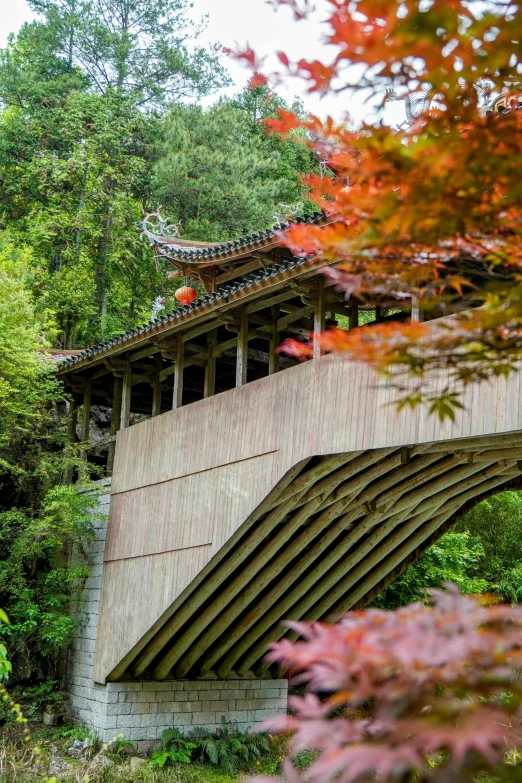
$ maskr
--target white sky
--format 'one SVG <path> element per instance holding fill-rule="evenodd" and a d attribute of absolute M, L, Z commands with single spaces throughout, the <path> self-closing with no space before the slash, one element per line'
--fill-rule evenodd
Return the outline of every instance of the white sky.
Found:
<path fill-rule="evenodd" d="M 328 49 L 321 40 L 321 28 L 316 21 L 295 22 L 289 9 L 285 8 L 276 11 L 263 0 L 194 0 L 195 16 L 209 15 L 208 27 L 203 37 L 203 42 L 216 42 L 232 48 L 248 43 L 261 56 L 268 56 L 267 69 L 276 64 L 272 56 L 278 51 L 283 50 L 291 57 L 329 59 Z M 368 111 L 359 101 L 355 103 L 343 95 L 322 100 L 314 96 L 306 96 L 302 82 L 294 82 L 281 91 L 290 99 L 296 95 L 302 98 L 306 108 L 322 116 L 329 114 L 341 118 L 347 111 L 356 119 L 362 119 Z M 9 33 L 18 31 L 23 22 L 32 18 L 25 0 L 0 0 L 0 47 L 5 45 Z M 244 85 L 248 74 L 238 63 L 230 62 L 226 64 L 236 86 L 229 93 Z M 400 122 L 404 117 L 403 103 L 387 104 L 385 117 L 390 123 Z M 318 0 L 317 4 L 320 10 L 324 0 Z"/>

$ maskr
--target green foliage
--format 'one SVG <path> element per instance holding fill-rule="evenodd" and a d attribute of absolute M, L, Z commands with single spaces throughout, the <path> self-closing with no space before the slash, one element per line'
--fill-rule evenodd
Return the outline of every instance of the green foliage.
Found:
<path fill-rule="evenodd" d="M 522 603 L 522 492 L 508 491 L 494 496 L 481 502 L 458 524 L 457 530 L 466 529 L 472 537 L 480 541 L 484 551 L 484 556 L 481 560 L 479 573 L 488 585 L 488 590 L 501 596 L 504 601 L 511 603 Z"/>
<path fill-rule="evenodd" d="M 263 753 L 268 753 L 269 745 L 267 737 L 262 734 L 252 734 L 240 732 L 234 722 L 227 722 L 224 715 L 221 719 L 221 728 L 214 734 L 203 728 L 196 728 L 188 735 L 189 739 L 196 743 L 195 758 L 203 763 L 207 763 L 219 767 L 230 776 L 236 774 L 240 765 L 255 761 L 260 758 Z"/>
<path fill-rule="evenodd" d="M 457 532 L 451 531 L 443 536 L 438 542 L 428 549 L 424 556 L 408 568 L 404 574 L 396 580 L 374 601 L 373 605 L 388 609 L 397 608 L 426 597 L 426 591 L 432 587 L 442 588 L 448 581 L 458 585 L 462 592 L 469 594 L 487 592 L 490 587 L 489 582 L 480 575 L 479 569 L 484 558 L 484 549 L 481 541 L 466 532 Z"/>
<path fill-rule="evenodd" d="M 7 650 L 6 645 L 0 644 L 0 682 L 7 680 L 11 671 L 12 667 L 10 662 L 7 657 Z M 8 617 L 4 610 L 0 609 L 0 627 L 9 623 Z"/>
<path fill-rule="evenodd" d="M 392 609 L 426 597 L 426 589 L 433 587 L 441 587 L 448 582 L 456 583 L 464 594 L 492 592 L 508 603 L 522 603 L 522 493 L 510 491 L 501 493 L 481 502 L 458 523 L 454 530 L 447 533 L 397 579 L 372 603 L 376 606 Z"/>
<path fill-rule="evenodd" d="M 30 701 L 30 706 L 27 711 L 28 717 L 38 717 L 41 709 L 44 704 L 51 703 L 61 703 L 64 699 L 63 693 L 59 689 L 60 684 L 58 680 L 49 680 L 38 683 L 37 685 L 24 688 L 23 693 L 24 698 Z"/>
<path fill-rule="evenodd" d="M 162 734 L 162 749 L 154 751 L 148 765 L 152 768 L 162 768 L 176 763 L 189 764 L 192 759 L 192 753 L 197 747 L 195 743 L 188 740 L 176 729 L 167 729 Z"/>
<path fill-rule="evenodd" d="M 65 550 L 66 543 L 87 541 L 92 535 L 90 528 L 95 495 L 77 492 L 75 487 L 60 485 L 49 490 L 44 497 L 38 515 L 17 508 L 0 513 L 0 599 L 9 611 L 12 624 L 0 628 L 0 638 L 7 639 L 13 659 L 17 665 L 17 678 L 26 680 L 34 676 L 51 676 L 56 673 L 59 664 L 58 653 L 66 648 L 72 637 L 74 622 L 70 614 L 70 601 L 79 580 L 86 577 L 88 570 L 85 565 L 67 562 Z"/>
<path fill-rule="evenodd" d="M 273 222 L 278 203 L 303 201 L 307 196 L 301 181 L 301 173 L 312 169 L 311 156 L 303 142 L 296 138 L 284 142 L 266 135 L 261 117 L 254 120 L 246 102 L 222 101 L 207 110 L 197 106 L 175 106 L 164 119 L 164 136 L 160 158 L 155 168 L 154 191 L 158 202 L 162 203 L 174 222 L 180 223 L 184 235 L 193 239 L 219 241 L 264 228 Z"/>
<path fill-rule="evenodd" d="M 176 764 L 189 764 L 193 761 L 217 767 L 230 776 L 235 776 L 240 767 L 259 760 L 261 756 L 269 754 L 270 748 L 268 739 L 265 735 L 240 732 L 234 722 L 228 722 L 222 716 L 220 729 L 214 734 L 203 728 L 196 727 L 186 737 L 177 729 L 169 729 L 162 733 L 162 749 L 154 751 L 149 766 L 156 769 Z M 281 757 L 279 749 L 276 756 L 279 761 Z"/>
<path fill-rule="evenodd" d="M 191 46 L 203 28 L 190 20 L 191 4 L 186 0 L 78 0 L 29 0 L 30 7 L 44 16 L 44 28 L 53 32 L 58 42 L 60 59 L 70 67 L 77 66 L 84 72 L 92 87 L 102 93 L 113 90 L 129 94 L 138 105 L 161 103 L 168 99 L 180 100 L 189 96 L 204 95 L 226 82 L 223 70 L 214 50 Z"/>

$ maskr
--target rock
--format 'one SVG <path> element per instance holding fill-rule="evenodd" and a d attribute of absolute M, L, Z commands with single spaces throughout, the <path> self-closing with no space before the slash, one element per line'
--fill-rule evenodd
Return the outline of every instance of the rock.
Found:
<path fill-rule="evenodd" d="M 74 747 L 70 747 L 67 752 L 68 756 L 69 756 L 73 758 L 80 759 L 82 758 L 82 751 L 80 748 Z"/>
<path fill-rule="evenodd" d="M 72 769 L 72 764 L 64 759 L 59 757 L 54 757 L 50 759 L 49 768 L 49 776 L 55 776 L 68 771 Z"/>
<path fill-rule="evenodd" d="M 82 749 L 85 747 L 85 743 L 84 742 L 79 740 L 75 740 L 72 747 L 75 748 Z"/>
<path fill-rule="evenodd" d="M 148 760 L 135 756 L 130 759 L 130 769 L 133 773 L 138 771 L 148 766 Z"/>
<path fill-rule="evenodd" d="M 65 721 L 67 717 L 67 705 L 62 702 L 50 702 L 45 705 L 42 712 L 42 723 L 49 727 L 56 727 L 62 725 Z"/>
<path fill-rule="evenodd" d="M 99 768 L 106 768 L 114 766 L 114 762 L 106 756 L 101 753 L 95 756 L 94 756 L 91 762 L 91 766 Z"/>

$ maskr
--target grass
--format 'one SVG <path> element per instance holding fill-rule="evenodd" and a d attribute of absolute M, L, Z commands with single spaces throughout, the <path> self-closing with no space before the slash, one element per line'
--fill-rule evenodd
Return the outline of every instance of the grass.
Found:
<path fill-rule="evenodd" d="M 50 776 L 58 783 L 72 783 L 78 781 L 89 783 L 235 783 L 247 777 L 258 775 L 280 775 L 284 744 L 283 740 L 271 738 L 270 751 L 256 762 L 242 765 L 236 776 L 232 776 L 213 766 L 195 763 L 179 764 L 163 769 L 152 769 L 147 766 L 132 771 L 129 759 L 109 752 L 103 754 L 110 761 L 110 766 L 100 766 L 97 747 L 92 759 L 79 761 L 68 757 L 67 752 L 75 739 L 85 739 L 87 734 L 84 730 L 71 727 L 33 732 L 33 742 L 29 744 L 24 740 L 19 727 L 3 727 L 0 731 L 0 782 L 5 783 L 40 783 Z M 56 759 L 59 765 L 66 765 L 67 769 L 57 770 Z"/>

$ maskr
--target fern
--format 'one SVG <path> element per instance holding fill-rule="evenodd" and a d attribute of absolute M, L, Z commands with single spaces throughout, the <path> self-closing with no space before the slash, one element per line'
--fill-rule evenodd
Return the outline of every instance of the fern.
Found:
<path fill-rule="evenodd" d="M 221 719 L 221 726 L 214 735 L 202 727 L 195 727 L 189 735 L 189 739 L 197 746 L 196 756 L 201 762 L 210 764 L 218 767 L 231 776 L 235 775 L 241 762 L 247 763 L 259 758 L 263 752 L 267 752 L 269 748 L 266 736 L 259 734 L 254 735 L 240 732 L 236 722 L 227 722 L 223 715 Z"/>

